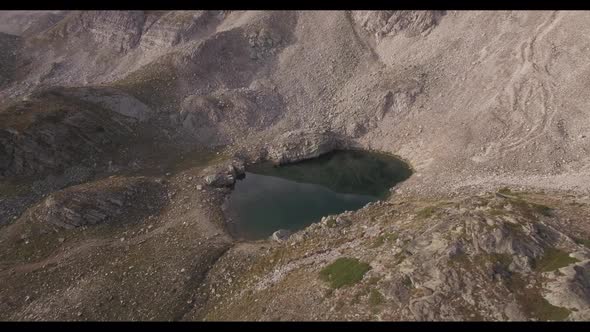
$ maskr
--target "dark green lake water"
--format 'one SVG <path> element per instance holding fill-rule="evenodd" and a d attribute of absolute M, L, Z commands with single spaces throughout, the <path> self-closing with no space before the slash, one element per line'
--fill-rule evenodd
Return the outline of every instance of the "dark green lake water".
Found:
<path fill-rule="evenodd" d="M 237 182 L 226 204 L 226 213 L 229 229 L 235 237 L 250 240 L 266 238 L 279 229 L 297 230 L 318 221 L 324 216 L 358 209 L 370 202 L 385 198 L 389 193 L 389 188 L 406 179 L 412 174 L 407 164 L 398 159 L 388 155 L 361 151 L 336 151 L 317 158 L 283 166 L 276 167 L 269 163 L 262 163 L 247 168 L 245 177 Z"/>

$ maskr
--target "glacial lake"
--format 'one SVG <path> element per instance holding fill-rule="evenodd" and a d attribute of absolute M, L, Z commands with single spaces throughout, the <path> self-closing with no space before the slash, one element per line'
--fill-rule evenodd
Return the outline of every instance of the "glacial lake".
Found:
<path fill-rule="evenodd" d="M 280 229 L 296 231 L 318 221 L 324 216 L 358 209 L 370 202 L 386 198 L 389 194 L 389 189 L 410 176 L 412 172 L 406 163 L 390 155 L 363 151 L 335 151 L 310 160 L 279 166 L 275 166 L 269 162 L 261 163 L 247 167 L 245 177 L 237 181 L 233 190 L 224 207 L 228 228 L 232 235 L 238 239 L 253 240 L 269 237 L 274 232 Z"/>

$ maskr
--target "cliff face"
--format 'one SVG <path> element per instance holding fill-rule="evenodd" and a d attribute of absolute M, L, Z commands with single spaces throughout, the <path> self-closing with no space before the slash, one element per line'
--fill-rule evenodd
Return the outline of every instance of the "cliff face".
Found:
<path fill-rule="evenodd" d="M 590 21 L 586 12 L 373 11 L 148 11 L 20 12 L 0 12 L 0 226 L 0 233 L 10 234 L 2 246 L 25 249 L 8 251 L 0 263 L 2 283 L 27 281 L 37 293 L 27 295 L 0 288 L 2 318 L 63 318 L 80 310 L 85 317 L 84 300 L 102 292 L 117 295 L 117 280 L 133 274 L 121 266 L 111 269 L 110 263 L 146 268 L 127 286 L 129 299 L 100 298 L 99 303 L 119 303 L 110 311 L 102 308 L 96 318 L 160 318 L 148 302 L 167 306 L 166 317 L 230 318 L 214 308 L 228 308 L 221 301 L 239 295 L 195 291 L 216 261 L 233 243 L 218 222 L 220 197 L 227 194 L 227 188 L 209 188 L 202 179 L 208 175 L 205 166 L 219 166 L 225 159 L 238 157 L 252 161 L 267 158 L 279 163 L 309 158 L 339 147 L 353 147 L 394 153 L 410 163 L 416 172 L 396 190 L 419 201 L 431 198 L 477 195 L 506 186 L 547 190 L 564 199 L 571 191 L 584 205 L 590 182 L 590 119 L 585 112 L 590 96 L 586 92 L 589 77 Z M 587 291 L 587 286 L 538 285 L 533 266 L 518 255 L 539 259 L 553 247 L 572 253 L 582 250 L 569 242 L 548 243 L 529 232 L 536 223 L 526 224 L 524 233 L 510 233 L 509 218 L 493 221 L 496 239 L 462 240 L 452 235 L 455 226 L 470 230 L 466 236 L 476 236 L 486 219 L 449 210 L 449 216 L 441 219 L 441 235 L 431 234 L 409 251 L 426 252 L 428 240 L 447 249 L 464 246 L 469 264 L 505 264 L 475 261 L 485 246 L 486 255 L 509 255 L 516 260 L 510 272 L 531 282 L 550 305 L 570 309 L 572 319 L 586 318 L 587 302 L 573 289 Z M 380 284 L 377 290 L 389 305 L 396 298 L 406 307 L 388 310 L 383 319 L 461 319 L 479 315 L 488 319 L 542 318 L 542 306 L 532 310 L 516 298 L 470 312 L 454 306 L 434 309 L 461 284 L 461 270 L 428 270 L 417 261 L 411 263 L 417 274 L 379 274 L 402 284 Z M 25 214 L 56 193 L 71 195 L 84 204 L 64 207 L 84 216 L 86 207 L 108 217 L 112 204 L 101 203 L 122 193 L 91 194 L 82 188 L 105 188 L 103 180 L 115 174 L 122 184 L 142 176 L 163 181 L 163 188 L 155 189 L 164 205 L 132 215 L 131 222 L 114 226 L 79 218 L 80 228 L 45 231 L 27 237 Z M 435 281 L 415 292 L 403 278 L 421 280 L 434 273 L 453 286 L 445 288 Z M 300 299 L 284 307 L 284 313 L 314 297 L 311 284 L 293 284 Z M 464 307 L 478 296 L 499 300 L 512 286 L 499 286 L 496 293 L 468 293 Z M 153 272 L 150 263 L 166 270 L 166 262 L 177 250 L 184 250 L 182 257 L 169 264 L 185 272 Z M 52 293 L 37 294 L 45 283 L 25 273 L 41 270 L 52 283 Z M 504 247 L 514 236 L 531 245 L 526 253 Z M 153 289 L 161 281 L 172 285 L 152 294 L 139 285 L 153 275 Z M 573 280 L 586 269 L 583 262 L 560 271 Z M 392 265 L 403 243 L 379 253 Z M 352 240 L 351 248 L 365 258 L 377 252 Z M 474 273 L 484 282 L 509 281 L 500 267 L 500 279 L 484 279 L 489 267 Z M 350 314 L 317 316 L 312 312 L 296 318 L 358 318 Z M 108 276 L 84 273 L 87 260 Z M 81 299 L 62 310 L 54 306 L 66 298 Z M 555 228 L 559 238 L 570 236 L 559 219 Z M 402 226 L 414 219 L 408 214 L 391 221 Z M 451 260 L 445 250 L 432 254 L 446 264 Z M 492 311 L 505 304 L 513 307 L 503 316 Z M 567 214 L 586 210 L 558 204 Z M 418 237 L 417 229 L 397 230 L 409 237 Z M 374 208 L 376 219 L 392 211 Z M 274 318 L 263 312 L 242 318 Z M 576 307 L 563 306 L 565 298 L 575 299 Z M 470 217 L 477 219 L 472 226 L 458 225 Z M 126 302 L 146 302 L 141 311 Z M 54 272 L 46 266 L 68 261 Z M 174 301 L 176 291 L 184 296 L 181 305 Z M 490 205 L 486 212 L 495 213 L 504 208 Z M 334 306 L 345 298 L 339 293 L 334 299 Z M 250 253 L 248 245 L 234 249 Z M 369 227 L 371 218 L 358 221 Z M 142 256 L 144 249 L 158 254 Z M 258 292 L 250 283 L 247 291 Z"/>

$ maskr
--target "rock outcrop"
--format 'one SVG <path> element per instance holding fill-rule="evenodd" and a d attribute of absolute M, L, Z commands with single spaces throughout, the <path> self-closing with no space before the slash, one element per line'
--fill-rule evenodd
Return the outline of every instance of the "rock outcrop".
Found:
<path fill-rule="evenodd" d="M 449 200 L 417 202 L 416 198 L 394 198 L 390 201 L 373 203 L 360 210 L 323 218 L 321 222 L 297 232 L 268 251 L 262 251 L 250 264 L 257 267 L 244 274 L 240 262 L 239 250 L 234 250 L 219 262 L 219 270 L 235 281 L 231 286 L 212 275 L 222 292 L 211 304 L 213 308 L 205 316 L 219 319 L 242 319 L 271 320 L 279 313 L 287 320 L 356 320 L 375 319 L 374 314 L 384 320 L 588 320 L 590 286 L 587 281 L 589 248 L 572 240 L 573 236 L 589 239 L 590 230 L 587 225 L 563 224 L 563 216 L 572 206 L 565 202 L 558 208 L 550 208 L 542 204 L 556 204 L 552 196 L 512 192 L 501 198 L 491 193 Z M 321 278 L 321 271 L 342 256 L 368 263 L 371 268 L 362 279 L 342 289 L 334 289 Z M 341 278 L 353 277 L 343 269 Z M 240 285 L 240 291 L 236 291 L 233 285 Z M 249 310 L 239 310 L 247 305 Z"/>
<path fill-rule="evenodd" d="M 271 237 L 272 239 L 273 240 L 277 242 L 282 242 L 289 238 L 292 232 L 288 230 L 281 229 L 274 232 L 273 233 Z"/>
<path fill-rule="evenodd" d="M 86 163 L 92 165 L 94 159 L 107 151 L 115 149 L 123 140 L 131 135 L 132 129 L 126 123 L 126 118 L 115 113 L 87 103 L 65 98 L 61 95 L 48 92 L 30 101 L 19 103 L 0 113 L 0 176 L 16 176 L 41 174 L 48 171 L 61 171 L 70 166 Z"/>
<path fill-rule="evenodd" d="M 30 211 L 31 218 L 43 224 L 53 225 L 68 229 L 84 226 L 88 226 L 106 223 L 122 222 L 134 219 L 129 216 L 146 216 L 156 211 L 163 201 L 164 190 L 161 184 L 148 178 L 140 177 L 125 178 L 113 176 L 106 179 L 74 186 L 51 194 Z"/>
<path fill-rule="evenodd" d="M 403 33 L 408 37 L 414 37 L 431 29 L 436 26 L 441 18 L 445 15 L 445 11 L 412 11 L 400 10 L 398 11 L 357 11 L 353 12 L 353 17 L 358 24 L 368 31 L 375 34 L 379 38 L 394 35 L 398 33 Z"/>
<path fill-rule="evenodd" d="M 276 142 L 271 143 L 267 148 L 267 158 L 275 164 L 281 164 L 292 163 L 308 159 L 314 158 L 334 150 L 340 146 L 340 142 L 337 139 L 334 133 L 327 131 L 318 132 L 305 130 L 296 130 L 285 133 L 277 138 Z"/>
<path fill-rule="evenodd" d="M 208 168 L 204 171 L 204 180 L 206 184 L 215 187 L 229 187 L 233 186 L 236 180 L 244 176 L 245 172 L 245 166 L 243 161 L 235 159 L 227 163 L 224 163 L 220 165 L 216 165 Z"/>

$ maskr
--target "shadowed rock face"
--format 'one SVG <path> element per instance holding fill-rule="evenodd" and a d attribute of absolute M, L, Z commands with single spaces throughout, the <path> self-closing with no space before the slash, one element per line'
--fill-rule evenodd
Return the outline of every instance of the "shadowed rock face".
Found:
<path fill-rule="evenodd" d="M 0 32 L 0 89 L 15 79 L 17 73 L 18 57 L 19 57 L 21 40 L 19 37 L 8 35 Z"/>
<path fill-rule="evenodd" d="M 130 123 L 126 125 L 125 117 L 90 104 L 68 99 L 60 95 L 54 95 L 49 93 L 37 97 L 30 101 L 17 104 L 0 114 L 0 151 L 0 175 L 5 176 L 35 175 L 50 171 L 60 171 L 71 165 L 87 162 L 113 148 L 131 133 Z"/>
<path fill-rule="evenodd" d="M 106 179 L 71 187 L 51 194 L 30 212 L 33 219 L 45 224 L 50 224 L 68 229 L 83 226 L 114 222 L 122 222 L 150 214 L 157 211 L 162 200 L 164 191 L 160 183 L 148 178 L 139 177 L 125 178 L 113 176 Z"/>
<path fill-rule="evenodd" d="M 353 17 L 356 22 L 369 32 L 373 33 L 379 38 L 396 34 L 402 32 L 409 37 L 414 37 L 435 27 L 446 13 L 445 11 L 409 11 L 402 10 L 398 11 L 364 11 L 354 12 Z"/>

